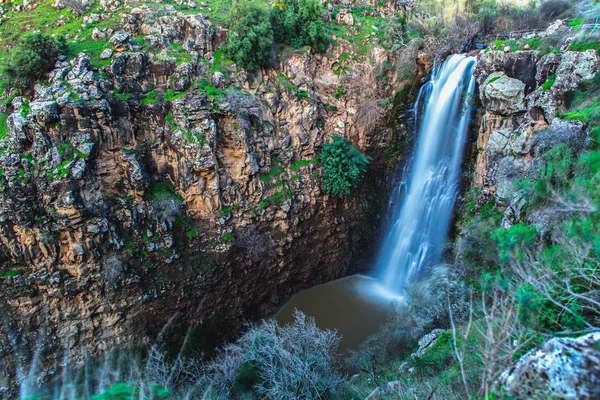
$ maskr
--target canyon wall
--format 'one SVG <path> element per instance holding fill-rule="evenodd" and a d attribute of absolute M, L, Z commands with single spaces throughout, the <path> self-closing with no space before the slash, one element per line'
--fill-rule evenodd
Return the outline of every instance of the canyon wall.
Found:
<path fill-rule="evenodd" d="M 51 377 L 67 349 L 74 364 L 115 346 L 152 342 L 158 336 L 177 340 L 193 325 L 212 335 L 215 344 L 238 332 L 245 322 L 267 316 L 298 290 L 364 269 L 368 262 L 387 197 L 386 172 L 394 149 L 408 138 L 401 121 L 393 118 L 395 128 L 387 127 L 378 98 L 393 97 L 399 79 L 393 69 L 378 72 L 375 68 L 388 60 L 384 49 L 376 46 L 359 58 L 353 45 L 344 40 L 325 56 L 305 49 L 280 57 L 275 68 L 250 74 L 223 60 L 219 47 L 226 33 L 199 14 L 185 15 L 168 6 L 153 8 L 141 6 L 122 16 L 122 31 L 94 30 L 94 35 L 112 37 L 102 65 L 94 64 L 86 54 L 58 61 L 47 82 L 37 84 L 32 95 L 16 95 L 7 109 L 9 132 L 2 142 L 0 190 L 0 238 L 1 304 L 0 356 L 4 376 L 14 376 L 17 368 L 26 366 L 37 347 L 45 358 L 38 379 Z M 341 199 L 328 196 L 321 189 L 317 154 L 333 133 L 344 136 L 373 158 L 364 183 L 355 196 Z M 172 43 L 182 43 L 182 56 L 173 59 L 163 50 Z M 374 107 L 375 121 L 365 125 L 356 117 Z M 420 78 L 432 67 L 430 58 L 419 56 Z M 145 49 L 129 40 L 132 35 L 143 35 L 152 48 Z"/>

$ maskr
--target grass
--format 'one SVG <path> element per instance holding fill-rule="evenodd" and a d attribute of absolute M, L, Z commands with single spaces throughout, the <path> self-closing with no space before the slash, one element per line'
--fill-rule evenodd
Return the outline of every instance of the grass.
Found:
<path fill-rule="evenodd" d="M 183 201 L 183 199 L 177 192 L 175 188 L 171 183 L 167 182 L 160 183 L 152 183 L 150 186 L 150 199 L 156 201 L 170 200 Z"/>
<path fill-rule="evenodd" d="M 17 270 L 10 270 L 8 271 L 4 271 L 0 272 L 0 278 L 4 278 L 13 277 L 17 276 L 22 275 L 23 271 Z"/>
<path fill-rule="evenodd" d="M 5 113 L 1 113 L 0 116 L 0 140 L 2 140 L 6 138 L 8 134 L 9 130 L 8 123 L 7 124 L 8 115 Z"/>
<path fill-rule="evenodd" d="M 548 76 L 546 82 L 543 84 L 542 85 L 543 90 L 548 90 L 554 85 L 556 78 L 556 74 L 553 74 Z"/>
<path fill-rule="evenodd" d="M 142 104 L 148 105 L 149 104 L 153 104 L 157 102 L 157 93 L 154 89 L 153 91 L 147 92 L 144 97 L 140 100 Z"/>
<path fill-rule="evenodd" d="M 169 88 L 165 93 L 162 98 L 167 101 L 173 101 L 184 97 L 186 93 L 180 92 L 176 92 L 173 88 Z"/>
<path fill-rule="evenodd" d="M 573 51 L 577 51 L 581 52 L 589 50 L 595 50 L 596 54 L 600 55 L 600 42 L 597 38 L 586 37 L 576 41 L 569 46 L 568 50 Z"/>
<path fill-rule="evenodd" d="M 213 84 L 206 79 L 202 79 L 198 84 L 198 90 L 200 93 L 204 93 L 206 94 L 208 98 L 214 99 L 214 98 L 222 96 L 224 92 L 215 87 Z"/>

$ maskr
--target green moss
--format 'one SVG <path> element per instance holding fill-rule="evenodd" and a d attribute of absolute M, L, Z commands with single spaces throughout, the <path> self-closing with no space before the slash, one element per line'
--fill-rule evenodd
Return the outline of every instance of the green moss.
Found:
<path fill-rule="evenodd" d="M 589 50 L 595 50 L 596 54 L 600 55 L 600 42 L 597 38 L 586 36 L 585 37 L 576 41 L 569 46 L 568 51 L 577 51 L 581 52 Z"/>
<path fill-rule="evenodd" d="M 144 97 L 140 100 L 141 103 L 146 105 L 151 104 L 153 104 L 157 102 L 157 93 L 154 89 L 153 91 L 147 92 Z"/>
<path fill-rule="evenodd" d="M 169 88 L 163 95 L 163 99 L 167 101 L 172 101 L 183 98 L 186 94 L 182 92 L 176 92 L 173 88 Z"/>
<path fill-rule="evenodd" d="M 235 240 L 233 234 L 230 232 L 226 233 L 221 237 L 222 242 L 226 243 L 226 244 L 230 245 L 234 244 Z"/>
<path fill-rule="evenodd" d="M 1 271 L 0 274 L 0 278 L 5 278 L 18 276 L 23 274 L 23 271 L 19 270 L 9 270 L 7 271 Z"/>
<path fill-rule="evenodd" d="M 183 199 L 177 192 L 175 187 L 171 183 L 167 182 L 160 183 L 152 183 L 150 186 L 150 199 L 155 201 L 170 200 L 183 201 Z"/>
<path fill-rule="evenodd" d="M 8 134 L 9 130 L 8 123 L 7 124 L 8 115 L 4 113 L 0 113 L 0 140 L 2 140 L 6 138 Z"/>
<path fill-rule="evenodd" d="M 548 76 L 546 82 L 543 84 L 542 85 L 543 90 L 548 90 L 554 85 L 556 78 L 556 74 L 553 74 Z"/>

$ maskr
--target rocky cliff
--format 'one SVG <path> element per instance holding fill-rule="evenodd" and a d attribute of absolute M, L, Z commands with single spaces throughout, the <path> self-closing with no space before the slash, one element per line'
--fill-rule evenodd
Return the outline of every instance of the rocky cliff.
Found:
<path fill-rule="evenodd" d="M 0 189 L 0 265 L 2 286 L 0 349 L 5 376 L 13 376 L 18 365 L 26 366 L 36 347 L 45 358 L 39 380 L 48 378 L 67 349 L 75 363 L 114 346 L 154 340 L 158 333 L 172 339 L 180 338 L 193 325 L 222 338 L 237 331 L 246 321 L 269 315 L 297 290 L 362 269 L 377 236 L 378 214 L 385 203 L 387 157 L 403 137 L 402 124 L 392 117 L 396 129 L 386 127 L 385 112 L 399 103 L 381 107 L 377 99 L 393 97 L 398 78 L 393 67 L 381 72 L 377 67 L 389 61 L 383 48 L 374 45 L 367 54 L 358 54 L 354 46 L 344 38 L 324 56 L 304 49 L 281 56 L 274 68 L 251 75 L 224 60 L 219 47 L 227 33 L 200 14 L 182 14 L 170 6 L 143 6 L 118 13 L 85 16 L 94 20 L 119 16 L 117 26 L 93 30 L 94 39 L 110 39 L 99 64 L 84 53 L 58 61 L 47 82 L 36 84 L 33 94 L 12 93 L 12 102 L 6 107 L 8 131 L 2 141 Z M 333 199 L 321 191 L 317 155 L 332 133 L 347 137 L 374 159 L 362 189 L 352 198 Z M 419 56 L 421 76 L 431 67 L 431 59 Z M 357 116 L 371 110 L 370 124 L 362 123 Z M 101 2 L 108 13 L 120 5 Z M 130 39 L 142 35 L 143 46 Z"/>

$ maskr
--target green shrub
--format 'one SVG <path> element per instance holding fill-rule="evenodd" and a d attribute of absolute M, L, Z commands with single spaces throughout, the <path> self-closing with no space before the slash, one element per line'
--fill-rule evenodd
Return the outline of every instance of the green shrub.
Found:
<path fill-rule="evenodd" d="M 226 47 L 227 55 L 239 65 L 251 71 L 253 71 L 262 66 L 269 66 L 272 62 L 273 32 L 269 19 L 268 11 L 264 8 L 247 0 L 244 0 L 234 5 L 230 17 L 232 23 L 228 36 Z"/>
<path fill-rule="evenodd" d="M 323 23 L 321 16 L 323 9 L 320 1 L 316 0 L 276 0 L 271 11 L 271 21 L 276 41 L 280 43 L 285 43 L 295 47 L 309 46 L 320 52 L 324 52 L 327 48 L 330 42 L 329 34 Z"/>
<path fill-rule="evenodd" d="M 542 83 L 542 87 L 544 90 L 548 90 L 554 85 L 556 78 L 556 74 L 553 74 L 548 76 L 546 81 L 543 85 Z"/>
<path fill-rule="evenodd" d="M 31 34 L 27 34 L 23 36 L 15 47 L 11 50 L 10 57 L 4 71 L 10 83 L 19 86 L 27 86 L 40 79 L 43 79 L 45 74 L 53 68 L 55 62 L 60 54 L 64 54 L 67 49 L 66 43 L 62 37 L 56 39 L 39 32 Z"/>
<path fill-rule="evenodd" d="M 370 158 L 361 152 L 348 140 L 334 134 L 333 141 L 326 144 L 321 152 L 320 159 L 322 163 L 323 179 L 323 187 L 326 193 L 333 196 L 342 197 L 350 195 L 359 185 L 367 169 Z"/>

